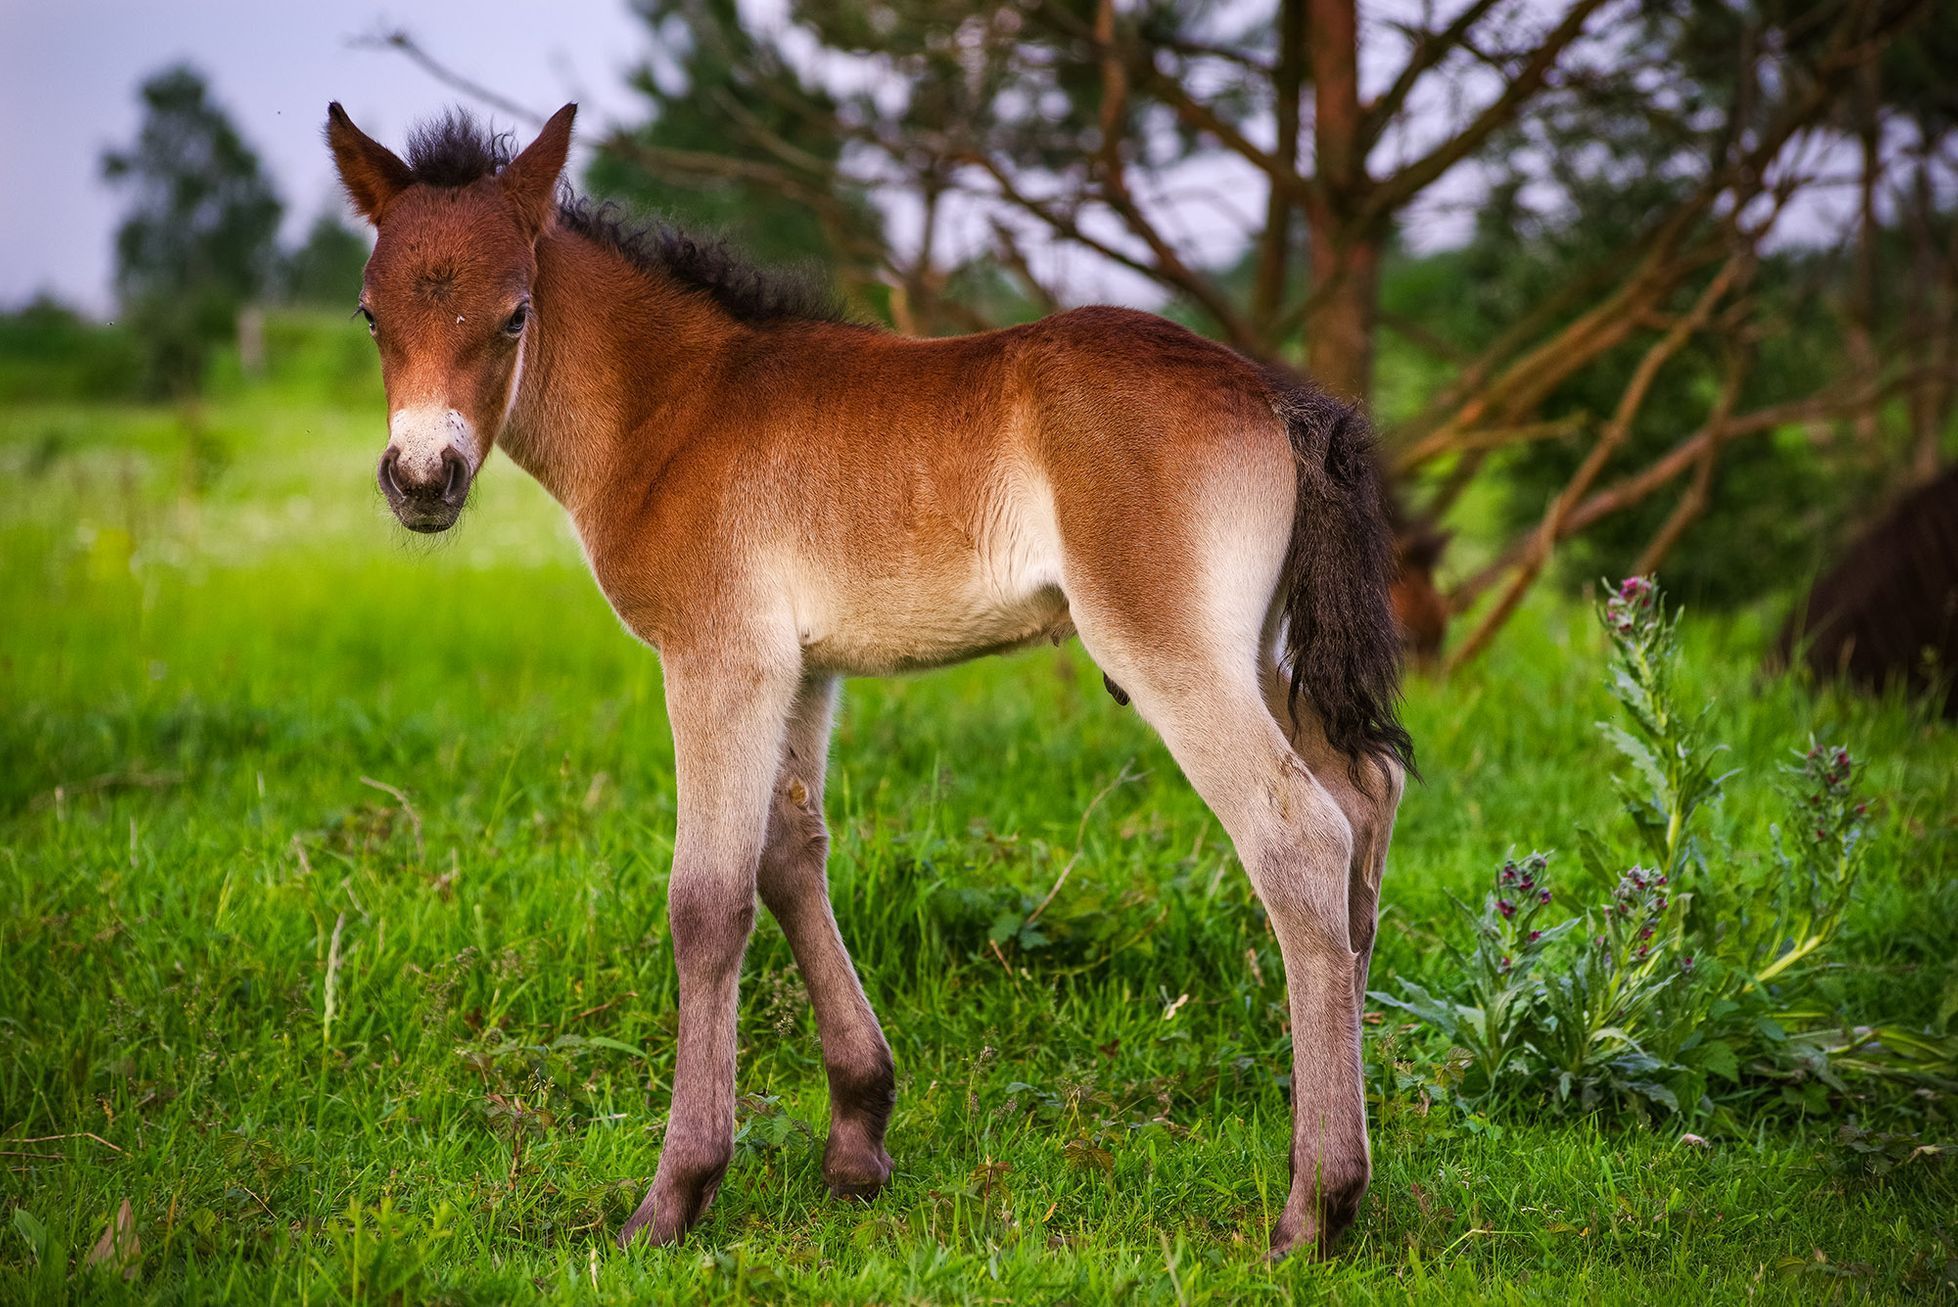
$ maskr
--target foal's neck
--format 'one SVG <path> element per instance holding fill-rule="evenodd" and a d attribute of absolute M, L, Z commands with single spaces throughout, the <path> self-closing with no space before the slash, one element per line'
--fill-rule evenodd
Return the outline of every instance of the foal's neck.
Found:
<path fill-rule="evenodd" d="M 500 443 L 511 457 L 569 511 L 581 528 L 627 485 L 664 463 L 685 431 L 677 416 L 691 396 L 696 398 L 730 348 L 748 329 L 710 302 L 637 267 L 621 253 L 585 236 L 558 226 L 539 240 L 532 300 L 538 324 Z"/>

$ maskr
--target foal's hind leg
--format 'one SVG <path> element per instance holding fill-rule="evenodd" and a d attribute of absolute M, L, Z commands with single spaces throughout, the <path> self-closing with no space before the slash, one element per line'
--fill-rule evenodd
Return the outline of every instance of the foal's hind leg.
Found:
<path fill-rule="evenodd" d="M 1354 999 L 1363 1016 L 1368 973 L 1377 929 L 1380 889 L 1397 811 L 1404 789 L 1405 771 L 1396 760 L 1369 759 L 1360 764 L 1361 785 L 1355 782 L 1348 768 L 1348 759 L 1327 744 L 1321 725 L 1309 702 L 1299 702 L 1295 719 L 1283 670 L 1273 659 L 1265 666 L 1264 681 L 1266 703 L 1296 751 L 1344 812 L 1353 831 L 1354 845 L 1348 892 L 1349 931 L 1355 956 Z"/>
<path fill-rule="evenodd" d="M 1075 601 L 1073 608 L 1082 639 L 1102 667 L 1130 693 L 1142 714 L 1159 731 L 1183 771 L 1225 827 L 1268 913 L 1285 965 L 1293 1043 L 1291 1187 L 1287 1205 L 1271 1236 L 1275 1256 L 1302 1247 L 1324 1250 L 1355 1215 L 1371 1174 L 1361 1076 L 1355 956 L 1348 902 L 1355 836 L 1342 807 L 1291 746 L 1264 703 L 1257 662 L 1258 615 L 1232 630 L 1165 630 Z"/>
<path fill-rule="evenodd" d="M 838 1197 L 873 1197 L 887 1181 L 893 1165 L 882 1144 L 894 1097 L 894 1071 L 889 1047 L 862 988 L 831 911 L 825 868 L 829 839 L 823 815 L 823 789 L 836 684 L 832 677 L 805 681 L 790 717 L 758 877 L 760 895 L 788 939 L 808 990 L 820 1033 L 830 1089 L 831 1124 L 822 1167 L 831 1192 Z"/>

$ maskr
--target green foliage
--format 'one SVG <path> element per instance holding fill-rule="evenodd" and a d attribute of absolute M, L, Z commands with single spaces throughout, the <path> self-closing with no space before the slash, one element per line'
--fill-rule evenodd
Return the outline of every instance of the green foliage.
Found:
<path fill-rule="evenodd" d="M 46 297 L 37 298 L 14 312 L 0 313 L 0 401 L 43 400 L 109 400 L 132 397 L 138 392 L 142 362 L 139 344 L 128 327 L 105 327 L 85 321 L 78 313 Z"/>
<path fill-rule="evenodd" d="M 1737 49 L 1772 47 L 1782 52 L 1789 81 L 1808 76 L 1829 8 L 1746 1 L 1730 4 L 1654 3 L 1610 29 L 1613 57 L 1567 93 L 1552 95 L 1495 138 L 1486 156 L 1491 184 L 1479 202 L 1467 247 L 1438 256 L 1457 265 L 1460 279 L 1396 310 L 1470 357 L 1540 311 L 1547 329 L 1576 320 L 1627 272 L 1627 255 L 1710 176 L 1727 166 L 1749 132 L 1724 129 L 1735 106 L 1754 131 L 1775 102 L 1775 89 L 1738 75 Z M 1664 561 L 1671 590 L 1700 608 L 1733 607 L 1806 579 L 1880 486 L 1883 459 L 1847 440 L 1819 438 L 1817 427 L 1789 425 L 1726 441 L 1707 488 L 1707 505 Z M 1662 368 L 1598 484 L 1606 485 L 1646 467 L 1703 426 L 1733 376 L 1732 412 L 1746 413 L 1813 394 L 1826 379 L 1843 376 L 1849 272 L 1839 249 L 1789 244 L 1761 257 L 1747 282 L 1747 318 L 1729 317 L 1696 336 Z M 1532 525 L 1592 450 L 1594 432 L 1613 412 L 1655 335 L 1639 330 L 1552 390 L 1531 419 L 1583 421 L 1582 434 L 1518 447 L 1498 456 L 1504 523 L 1511 533 Z M 1611 514 L 1559 548 L 1559 568 L 1569 585 L 1634 568 L 1679 501 L 1684 480 Z M 1707 241 L 1709 268 L 1678 289 L 1660 309 L 1667 317 L 1685 313 L 1717 261 Z M 1913 274 L 1892 264 L 1882 278 L 1900 285 Z"/>
<path fill-rule="evenodd" d="M 325 1230 L 326 1258 L 336 1296 L 347 1302 L 405 1303 L 427 1301 L 437 1282 L 436 1272 L 457 1234 L 453 1207 L 439 1203 L 426 1216 L 398 1204 L 392 1197 L 371 1205 L 352 1200 L 342 1215 L 327 1223 Z"/>
<path fill-rule="evenodd" d="M 343 308 L 359 297 L 363 273 L 370 250 L 369 239 L 346 224 L 334 210 L 327 210 L 318 215 L 301 245 L 287 256 L 280 271 L 280 288 L 284 298 L 293 303 Z"/>
<path fill-rule="evenodd" d="M 1771 860 L 1751 865 L 1743 849 L 1703 844 L 1704 819 L 1733 773 L 1718 769 L 1726 750 L 1709 739 L 1710 705 L 1688 716 L 1677 691 L 1678 621 L 1653 581 L 1635 576 L 1609 593 L 1598 614 L 1611 642 L 1608 686 L 1626 720 L 1597 727 L 1627 764 L 1613 779 L 1640 861 L 1618 875 L 1605 901 L 1551 924 L 1549 858 L 1542 853 L 1504 864 L 1479 911 L 1456 905 L 1474 933 L 1472 949 L 1449 948 L 1459 967 L 1451 986 L 1437 991 L 1410 980 L 1373 998 L 1418 1018 L 1463 1054 L 1448 1064 L 1449 1087 L 1468 1106 L 1654 1110 L 1735 1127 L 1781 1106 L 1818 1114 L 1854 1103 L 1846 1075 L 1949 1090 L 1958 1076 L 1958 1040 L 1938 1029 L 1856 1024 L 1814 982 L 1821 960 L 1835 943 L 1864 864 L 1867 803 L 1856 790 L 1857 765 L 1847 750 L 1810 744 L 1785 787 L 1792 834 L 1773 827 Z M 1611 849 L 1594 831 L 1578 829 L 1582 860 L 1596 885 L 1613 879 Z"/>
<path fill-rule="evenodd" d="M 238 309 L 263 289 L 275 269 L 277 233 L 282 207 L 252 150 L 209 95 L 202 76 L 179 64 L 155 74 L 140 87 L 145 116 L 134 144 L 106 153 L 101 163 L 105 179 L 131 193 L 130 208 L 116 235 L 116 284 L 125 314 L 145 352 L 147 384 L 157 392 L 182 393 L 197 388 L 212 345 L 233 331 Z"/>

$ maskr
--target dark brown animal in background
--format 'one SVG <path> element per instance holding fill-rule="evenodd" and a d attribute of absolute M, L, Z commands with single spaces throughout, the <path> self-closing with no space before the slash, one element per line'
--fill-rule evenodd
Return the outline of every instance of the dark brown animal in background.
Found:
<path fill-rule="evenodd" d="M 1797 648 L 1812 673 L 1824 679 L 1842 676 L 1873 691 L 1895 683 L 1913 695 L 1938 694 L 1944 716 L 1958 719 L 1958 464 L 1906 496 L 1847 550 L 1841 561 L 1818 581 L 1777 639 L 1777 658 L 1784 666 Z"/>
<path fill-rule="evenodd" d="M 1405 653 L 1419 667 L 1430 668 L 1438 664 L 1450 616 L 1447 601 L 1436 584 L 1435 573 L 1452 534 L 1426 522 L 1396 522 L 1393 529 L 1396 570 L 1389 597 Z"/>
<path fill-rule="evenodd" d="M 681 1003 L 672 1110 L 654 1183 L 620 1238 L 676 1242 L 703 1216 L 733 1154 L 737 978 L 759 897 L 782 925 L 812 997 L 832 1096 L 823 1174 L 837 1195 L 874 1195 L 892 1174 L 883 1139 L 893 1099 L 892 1055 L 836 928 L 827 893 L 823 781 L 839 678 L 931 667 L 1075 631 L 1106 674 L 1126 690 L 1226 829 L 1267 910 L 1286 965 L 1293 1036 L 1291 1188 L 1272 1249 L 1324 1248 L 1354 1216 L 1370 1175 L 1359 1030 L 1382 868 L 1412 744 L 1396 717 L 1400 657 L 1387 592 L 1393 562 L 1367 430 L 1351 408 L 1151 314 L 1094 307 L 975 337 L 923 340 L 847 324 L 735 267 L 715 248 L 662 228 L 631 231 L 558 192 L 574 111 L 566 105 L 515 158 L 459 114 L 415 134 L 405 161 L 360 132 L 335 104 L 325 130 L 345 188 L 378 233 L 359 302 L 379 348 L 390 421 L 377 479 L 398 518 L 419 532 L 451 526 L 496 444 L 567 508 L 600 588 L 628 628 L 659 651 L 675 745 L 678 821 L 668 900 Z"/>

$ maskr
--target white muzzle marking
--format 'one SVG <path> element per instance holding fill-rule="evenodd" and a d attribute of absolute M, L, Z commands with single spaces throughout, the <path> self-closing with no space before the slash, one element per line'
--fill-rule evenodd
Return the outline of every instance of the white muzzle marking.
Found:
<path fill-rule="evenodd" d="M 457 410 L 429 405 L 421 405 L 399 409 L 389 418 L 390 447 L 396 451 L 398 463 L 410 476 L 423 481 L 433 480 L 441 474 L 443 449 L 452 448 L 461 454 L 472 475 L 479 464 L 474 431 L 470 423 Z"/>

